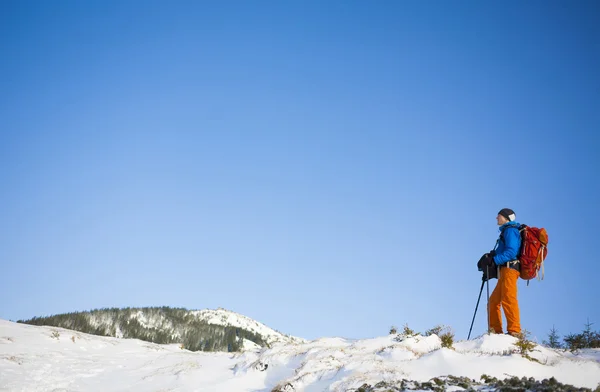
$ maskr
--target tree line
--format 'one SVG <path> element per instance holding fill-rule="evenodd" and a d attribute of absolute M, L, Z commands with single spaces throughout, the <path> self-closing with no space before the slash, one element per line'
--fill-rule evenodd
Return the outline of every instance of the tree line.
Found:
<path fill-rule="evenodd" d="M 548 335 L 548 340 L 543 341 L 543 344 L 549 347 L 559 349 L 566 349 L 572 351 L 589 348 L 600 348 L 600 331 L 592 331 L 592 324 L 588 320 L 583 331 L 580 333 L 571 333 L 566 335 L 561 338 L 554 326 L 550 331 Z"/>
<path fill-rule="evenodd" d="M 29 320 L 18 320 L 17 322 L 31 325 L 59 327 L 94 335 L 138 339 L 159 344 L 181 344 L 182 348 L 192 351 L 207 351 L 234 352 L 241 351 L 244 339 L 250 340 L 260 346 L 268 346 L 263 337 L 250 331 L 235 327 L 210 324 L 197 318 L 184 308 L 157 307 L 147 308 L 111 308 L 97 309 L 87 312 L 75 312 L 44 317 L 35 317 Z M 142 317 L 148 320 L 147 324 L 139 321 Z M 141 313 L 141 317 L 136 317 Z"/>

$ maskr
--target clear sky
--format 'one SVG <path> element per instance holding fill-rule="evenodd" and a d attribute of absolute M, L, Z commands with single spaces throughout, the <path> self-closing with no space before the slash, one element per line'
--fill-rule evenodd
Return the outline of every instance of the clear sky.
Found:
<path fill-rule="evenodd" d="M 325 336 L 363 338 L 386 334 L 392 324 L 423 331 L 441 323 L 452 326 L 458 339 L 466 338 L 481 284 L 475 262 L 493 246 L 497 237 L 496 214 L 503 206 L 515 209 L 518 221 L 548 229 L 550 240 L 545 281 L 519 285 L 522 325 L 541 341 L 554 324 L 560 335 L 580 331 L 588 320 L 600 328 L 597 234 L 600 167 L 600 3 L 593 1 L 182 1 L 4 1 L 0 4 L 0 318 L 13 320 L 103 307 L 168 306 L 197 309 L 222 307 L 249 316 L 279 331 L 310 339 Z M 486 324 L 484 292 L 473 334 L 483 333 Z"/>

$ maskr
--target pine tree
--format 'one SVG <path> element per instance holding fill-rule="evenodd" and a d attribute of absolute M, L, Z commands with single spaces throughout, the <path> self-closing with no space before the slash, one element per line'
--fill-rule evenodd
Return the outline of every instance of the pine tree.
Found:
<path fill-rule="evenodd" d="M 585 328 L 583 332 L 583 338 L 584 344 L 586 348 L 590 348 L 593 338 L 593 332 L 591 328 L 591 326 L 594 324 L 589 322 L 589 317 L 586 324 L 585 323 Z"/>
<path fill-rule="evenodd" d="M 555 328 L 554 324 L 548 335 L 548 341 L 543 341 L 543 344 L 551 348 L 558 349 L 562 348 L 562 344 L 559 337 L 558 332 Z"/>
<path fill-rule="evenodd" d="M 583 335 L 584 334 L 570 334 L 566 336 L 563 338 L 567 348 L 571 351 L 576 351 L 585 348 L 585 341 Z"/>

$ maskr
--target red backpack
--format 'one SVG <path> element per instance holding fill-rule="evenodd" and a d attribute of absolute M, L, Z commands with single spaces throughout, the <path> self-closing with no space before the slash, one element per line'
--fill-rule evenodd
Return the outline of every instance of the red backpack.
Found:
<path fill-rule="evenodd" d="M 528 281 L 537 277 L 540 281 L 539 271 L 541 268 L 541 280 L 544 276 L 544 271 L 543 264 L 548 252 L 547 246 L 548 242 L 548 235 L 546 229 L 542 228 L 530 227 L 523 224 L 519 226 L 519 230 L 521 237 L 521 246 L 519 254 L 519 260 L 521 264 L 520 277 L 523 279 Z"/>

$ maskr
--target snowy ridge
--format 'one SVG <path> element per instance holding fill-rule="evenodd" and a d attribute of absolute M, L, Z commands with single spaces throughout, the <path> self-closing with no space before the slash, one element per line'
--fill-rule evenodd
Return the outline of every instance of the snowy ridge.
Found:
<path fill-rule="evenodd" d="M 484 335 L 473 340 L 454 343 L 454 349 L 442 348 L 440 339 L 435 335 L 425 337 L 417 336 L 400 339 L 393 335 L 371 339 L 353 340 L 338 338 L 325 338 L 303 343 L 281 344 L 242 353 L 214 353 L 184 351 L 177 345 L 160 345 L 133 339 L 120 339 L 90 335 L 59 328 L 31 326 L 0 320 L 0 391 L 141 391 L 263 392 L 278 391 L 355 391 L 365 384 L 387 383 L 395 385 L 430 381 L 435 377 L 453 376 L 463 377 L 470 382 L 485 374 L 501 379 L 526 376 L 541 380 L 555 377 L 559 382 L 579 387 L 596 388 L 600 382 L 600 349 L 583 350 L 578 355 L 538 346 L 531 355 L 536 361 L 524 358 L 514 351 L 515 338 L 503 335 Z M 473 381 L 472 390 L 490 390 Z M 403 390 L 395 387 L 371 390 Z M 452 385 L 448 390 L 466 390 Z"/>
<path fill-rule="evenodd" d="M 222 328 L 234 329 L 237 337 L 237 329 L 241 330 L 240 335 L 243 343 L 241 349 L 254 349 L 257 344 L 261 346 L 270 346 L 277 343 L 291 344 L 306 342 L 302 339 L 283 334 L 255 320 L 237 313 L 220 308 L 215 310 L 189 310 L 181 308 L 157 307 L 145 307 L 147 308 L 101 309 L 94 310 L 87 312 L 78 312 L 33 319 L 25 322 L 29 324 L 60 327 L 85 332 L 121 338 L 138 338 L 152 342 L 167 343 L 172 343 L 185 341 L 187 335 L 194 334 L 193 341 L 200 341 L 210 339 L 210 333 L 197 324 Z M 214 350 L 224 350 L 220 346 Z M 248 337 L 246 333 L 253 334 Z"/>
<path fill-rule="evenodd" d="M 244 329 L 262 336 L 268 344 L 281 343 L 302 343 L 307 341 L 301 338 L 285 335 L 259 322 L 248 317 L 234 312 L 220 308 L 215 310 L 206 309 L 202 310 L 190 311 L 190 315 L 194 316 L 201 320 L 210 324 L 235 327 Z"/>
<path fill-rule="evenodd" d="M 451 375 L 477 380 L 484 374 L 503 379 L 510 376 L 523 377 L 533 377 L 539 380 L 554 377 L 560 382 L 581 387 L 594 388 L 600 383 L 600 350 L 586 350 L 587 354 L 578 356 L 538 346 L 531 356 L 540 362 L 531 361 L 515 353 L 516 338 L 505 335 L 485 335 L 474 340 L 455 343 L 454 349 L 442 348 L 440 338 L 436 335 L 410 337 L 400 341 L 391 336 L 354 341 L 342 339 L 320 339 L 306 344 L 293 347 L 276 347 L 257 354 L 245 353 L 245 359 L 236 368 L 236 374 L 245 374 L 266 369 L 281 375 L 282 379 L 277 386 L 280 390 L 310 390 L 353 391 L 365 384 L 374 385 L 382 381 L 395 382 L 403 379 L 425 382 L 433 378 Z"/>

